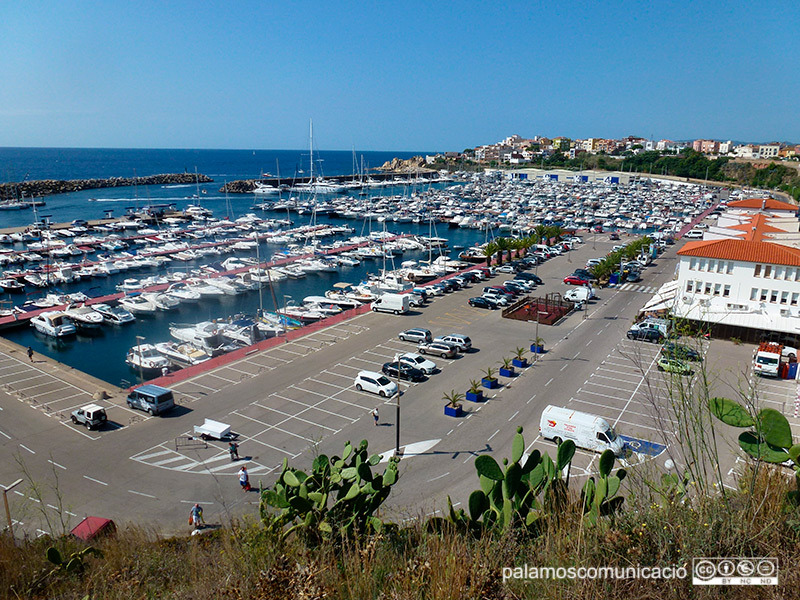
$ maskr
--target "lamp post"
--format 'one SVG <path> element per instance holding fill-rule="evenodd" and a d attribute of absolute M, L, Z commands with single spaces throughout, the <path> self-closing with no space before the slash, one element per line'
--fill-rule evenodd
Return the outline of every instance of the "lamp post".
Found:
<path fill-rule="evenodd" d="M 287 299 L 291 299 L 291 295 L 287 295 L 283 294 L 283 306 L 284 328 L 284 335 L 286 343 L 289 343 L 288 336 L 288 316 L 286 313 Z"/>
<path fill-rule="evenodd" d="M 537 348 L 541 346 L 540 341 L 539 335 L 539 331 L 540 315 L 543 314 L 547 314 L 547 311 L 539 311 L 538 301 L 537 303 L 537 314 L 535 335 Z M 535 352 L 534 363 L 538 362 L 538 359 L 540 352 Z"/>
<path fill-rule="evenodd" d="M 397 387 L 396 410 L 396 443 L 395 456 L 400 457 L 400 392 L 401 394 L 400 385 L 400 355 L 395 353 L 394 360 L 397 366 Z"/>
<path fill-rule="evenodd" d="M 7 497 L 7 492 L 11 490 L 18 485 L 24 481 L 22 479 L 18 479 L 9 486 L 3 486 L 3 497 L 8 529 L 12 539 L 12 541 L 15 540 L 13 532 L 13 523 L 11 517 L 9 505 Z"/>
<path fill-rule="evenodd" d="M 146 339 L 145 336 L 136 335 L 135 338 L 137 342 L 137 350 L 139 357 L 139 369 L 140 379 L 141 383 L 144 383 L 143 371 L 142 356 L 142 342 Z"/>

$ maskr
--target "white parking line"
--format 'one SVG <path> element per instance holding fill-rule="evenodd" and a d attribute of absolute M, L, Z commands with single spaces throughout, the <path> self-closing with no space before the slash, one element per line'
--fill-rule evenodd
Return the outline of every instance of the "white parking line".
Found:
<path fill-rule="evenodd" d="M 319 405 L 326 400 L 323 400 L 316 404 L 307 404 L 298 400 L 280 395 L 276 393 L 269 397 L 274 397 L 300 405 L 306 408 L 312 408 L 321 412 L 347 420 L 353 423 L 359 419 L 353 419 L 342 414 L 327 410 L 320 407 Z"/>
<path fill-rule="evenodd" d="M 94 482 L 100 484 L 104 486 L 108 486 L 109 484 L 104 482 L 85 475 L 83 475 L 83 478 Z"/>
<path fill-rule="evenodd" d="M 136 491 L 132 490 L 126 490 L 130 493 L 137 495 L 154 499 L 156 498 L 156 496 Z"/>
<path fill-rule="evenodd" d="M 256 405 L 260 407 L 278 414 L 286 418 L 285 422 L 292 419 L 317 427 L 336 433 L 340 432 L 340 429 L 336 429 L 308 419 L 301 418 L 299 415 L 305 412 L 305 410 L 295 414 L 285 412 L 272 407 L 267 407 L 260 404 Z"/>
<path fill-rule="evenodd" d="M 135 460 L 142 461 L 152 458 L 172 453 L 172 450 L 165 450 L 153 453 L 141 456 L 137 456 L 131 457 Z"/>

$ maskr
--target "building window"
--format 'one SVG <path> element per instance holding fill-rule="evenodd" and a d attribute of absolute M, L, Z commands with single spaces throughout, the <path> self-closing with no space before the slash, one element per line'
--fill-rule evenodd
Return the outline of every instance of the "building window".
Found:
<path fill-rule="evenodd" d="M 693 257 L 691 258 L 690 259 L 689 266 L 689 270 L 696 270 L 697 264 L 697 259 Z"/>
<path fill-rule="evenodd" d="M 711 282 L 706 282 L 705 285 L 704 294 L 707 295 L 711 295 L 712 287 L 712 286 Z"/>
<path fill-rule="evenodd" d="M 765 302 L 766 301 L 768 297 L 769 291 L 765 289 L 761 289 L 759 298 L 761 302 Z"/>
<path fill-rule="evenodd" d="M 795 272 L 795 281 L 800 281 L 800 268 L 797 268 Z"/>
<path fill-rule="evenodd" d="M 770 303 L 777 303 L 778 297 L 778 291 L 774 290 L 772 290 L 770 296 Z"/>
<path fill-rule="evenodd" d="M 751 301 L 756 301 L 758 298 L 759 292 L 758 288 L 751 288 L 750 302 Z"/>
<path fill-rule="evenodd" d="M 726 267 L 726 274 L 731 274 L 733 270 L 734 265 L 733 261 L 728 261 Z"/>
<path fill-rule="evenodd" d="M 794 273 L 795 269 L 788 267 L 787 267 L 785 272 L 785 276 L 784 279 L 788 281 L 791 281 L 794 277 Z"/>
<path fill-rule="evenodd" d="M 686 284 L 686 292 L 690 292 L 689 293 L 693 292 L 693 281 L 689 280 Z"/>
<path fill-rule="evenodd" d="M 794 292 L 793 294 L 792 292 L 791 300 L 790 304 L 793 306 L 797 306 L 798 304 L 798 300 L 800 297 L 800 293 L 796 292 Z"/>
<path fill-rule="evenodd" d="M 721 260 L 717 262 L 717 270 L 716 268 L 717 273 L 723 273 L 725 265 L 725 261 L 721 261 Z"/>
<path fill-rule="evenodd" d="M 764 270 L 764 278 L 770 278 L 771 276 L 772 266 L 770 265 L 765 265 Z"/>
<path fill-rule="evenodd" d="M 723 297 L 728 297 L 730 296 L 731 286 L 732 285 L 726 284 L 723 289 Z"/>
<path fill-rule="evenodd" d="M 695 292 L 699 294 L 700 293 L 702 293 L 702 281 L 696 280 L 695 281 Z"/>
<path fill-rule="evenodd" d="M 780 303 L 784 305 L 788 303 L 789 292 L 784 290 L 781 294 Z"/>
<path fill-rule="evenodd" d="M 717 283 L 715 285 L 714 283 L 714 288 L 713 295 L 715 296 L 719 296 L 721 292 L 721 284 Z"/>
<path fill-rule="evenodd" d="M 703 271 L 707 270 L 706 269 L 706 259 L 701 258 L 699 262 L 699 265 L 698 270 Z"/>
<path fill-rule="evenodd" d="M 775 271 L 774 278 L 780 280 L 784 279 L 784 274 L 785 270 L 783 266 L 776 266 Z"/>
<path fill-rule="evenodd" d="M 710 259 L 708 263 L 708 272 L 713 272 L 715 271 L 716 261 L 712 259 Z"/>
<path fill-rule="evenodd" d="M 756 264 L 755 267 L 754 273 L 754 277 L 760 277 L 761 271 L 761 264 Z"/>

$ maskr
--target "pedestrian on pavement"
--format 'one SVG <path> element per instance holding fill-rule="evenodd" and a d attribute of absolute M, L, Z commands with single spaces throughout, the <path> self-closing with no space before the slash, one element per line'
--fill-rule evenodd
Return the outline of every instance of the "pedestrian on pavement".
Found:
<path fill-rule="evenodd" d="M 30 361 L 33 362 L 33 358 L 34 352 L 32 348 L 32 347 L 29 346 L 27 349 L 27 355 Z"/>
<path fill-rule="evenodd" d="M 167 366 L 163 366 L 161 372 L 162 377 L 166 377 L 167 376 L 169 372 L 169 368 Z"/>
<path fill-rule="evenodd" d="M 374 421 L 375 426 L 379 426 L 379 412 L 377 407 L 373 409 L 372 414 Z"/>
<path fill-rule="evenodd" d="M 198 504 L 200 503 L 195 503 L 190 510 L 190 517 L 189 522 L 193 525 L 195 529 L 199 529 L 201 524 L 205 524 L 203 516 L 203 508 Z"/>
<path fill-rule="evenodd" d="M 234 461 L 239 460 L 238 449 L 238 445 L 235 441 L 230 441 L 229 444 L 229 450 L 231 461 Z"/>
<path fill-rule="evenodd" d="M 239 481 L 243 491 L 249 491 L 251 488 L 249 482 L 249 476 L 247 471 L 246 466 L 243 466 L 238 473 Z"/>

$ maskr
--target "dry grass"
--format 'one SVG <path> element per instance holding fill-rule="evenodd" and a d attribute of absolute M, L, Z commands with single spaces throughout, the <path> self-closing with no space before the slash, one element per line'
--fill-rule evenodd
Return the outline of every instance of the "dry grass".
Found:
<path fill-rule="evenodd" d="M 473 539 L 448 531 L 434 535 L 417 526 L 339 546 L 327 544 L 312 548 L 295 541 L 280 544 L 255 523 L 239 523 L 201 536 L 163 539 L 154 531 L 132 528 L 97 543 L 105 557 L 88 560 L 84 576 L 53 575 L 35 590 L 30 587 L 39 574 L 50 569 L 44 553 L 51 540 L 31 540 L 15 548 L 7 537 L 0 539 L 0 596 L 9 598 L 116 599 L 164 598 L 193 600 L 230 599 L 338 598 L 347 599 L 429 599 L 433 600 L 539 598 L 576 599 L 639 599 L 732 598 L 787 599 L 800 597 L 800 511 L 786 507 L 784 500 L 790 481 L 782 471 L 762 468 L 755 476 L 752 490 L 732 494 L 727 502 L 720 497 L 689 503 L 662 501 L 640 492 L 630 494 L 617 520 L 589 529 L 573 507 L 557 517 L 538 538 L 528 539 L 513 534 L 494 539 Z M 778 556 L 781 567 L 779 587 L 694 588 L 689 581 L 598 580 L 594 581 L 546 580 L 502 582 L 502 568 L 528 564 L 532 566 L 661 566 L 691 563 L 692 556 Z M 60 539 L 54 545 L 67 552 L 83 547 L 76 540 Z"/>

